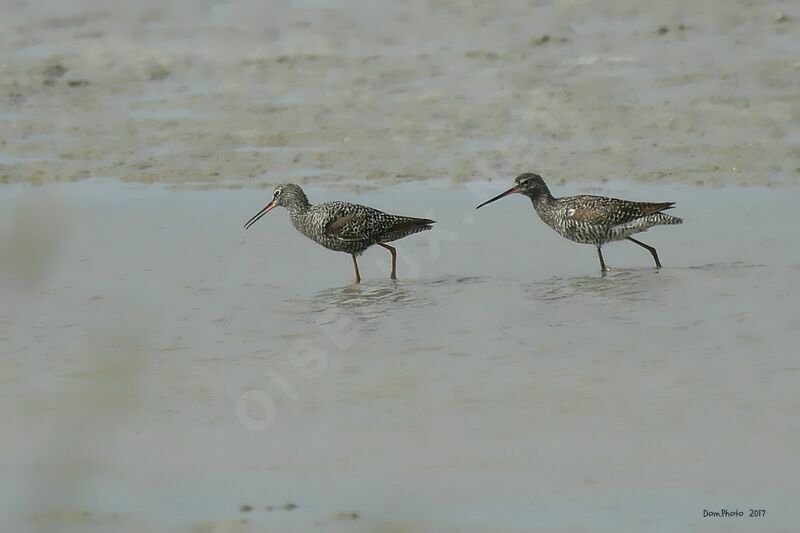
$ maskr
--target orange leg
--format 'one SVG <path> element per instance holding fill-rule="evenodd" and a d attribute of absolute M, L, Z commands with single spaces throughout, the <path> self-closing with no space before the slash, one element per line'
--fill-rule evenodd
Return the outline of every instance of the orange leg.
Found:
<path fill-rule="evenodd" d="M 357 262 L 356 256 L 352 254 L 353 263 L 355 271 L 355 279 L 354 283 L 356 284 L 360 284 L 361 280 L 361 279 Z"/>
<path fill-rule="evenodd" d="M 397 259 L 396 249 L 393 247 L 383 243 L 378 243 L 378 245 L 386 249 L 391 253 L 392 259 L 392 267 L 390 277 L 392 279 L 397 279 L 396 274 L 396 257 Z"/>

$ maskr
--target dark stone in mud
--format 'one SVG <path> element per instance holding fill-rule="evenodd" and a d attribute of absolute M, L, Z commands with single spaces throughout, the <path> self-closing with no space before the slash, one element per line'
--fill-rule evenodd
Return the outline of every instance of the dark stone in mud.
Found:
<path fill-rule="evenodd" d="M 333 515 L 330 517 L 334 520 L 344 521 L 349 520 L 353 521 L 358 520 L 359 516 L 357 512 L 341 512 Z"/>
<path fill-rule="evenodd" d="M 291 511 L 298 508 L 296 504 L 292 502 L 288 502 L 276 508 L 278 509 L 287 511 Z M 277 509 L 272 505 L 268 505 L 264 508 L 266 512 L 271 512 Z"/>
<path fill-rule="evenodd" d="M 660 25 L 654 33 L 657 35 L 664 35 L 668 33 L 673 30 L 669 26 L 665 25 Z M 684 32 L 687 28 L 685 24 L 681 23 L 681 24 L 677 25 L 674 29 L 680 32 Z"/>
<path fill-rule="evenodd" d="M 8 95 L 9 102 L 11 106 L 20 106 L 27 100 L 24 94 L 18 91 L 11 91 Z"/>
<path fill-rule="evenodd" d="M 43 77 L 50 79 L 61 78 L 67 71 L 66 67 L 59 63 L 55 63 L 45 67 L 42 71 Z"/>
<path fill-rule="evenodd" d="M 69 80 L 68 82 L 68 86 L 71 87 L 84 87 L 89 85 L 89 82 L 85 80 Z"/>
<path fill-rule="evenodd" d="M 240 512 L 247 513 L 252 511 L 253 509 L 253 507 L 249 505 L 241 505 L 239 509 Z"/>
<path fill-rule="evenodd" d="M 545 45 L 549 43 L 566 43 L 570 41 L 565 37 L 553 37 L 548 34 L 545 34 L 539 37 L 532 37 L 529 41 L 529 46 L 541 46 Z"/>
<path fill-rule="evenodd" d="M 168 67 L 159 64 L 150 65 L 147 69 L 147 76 L 150 81 L 157 81 L 165 79 L 171 75 L 171 71 Z"/>
<path fill-rule="evenodd" d="M 498 53 L 486 51 L 476 50 L 471 51 L 464 52 L 464 56 L 470 59 L 483 59 L 491 61 L 495 61 L 500 57 Z"/>

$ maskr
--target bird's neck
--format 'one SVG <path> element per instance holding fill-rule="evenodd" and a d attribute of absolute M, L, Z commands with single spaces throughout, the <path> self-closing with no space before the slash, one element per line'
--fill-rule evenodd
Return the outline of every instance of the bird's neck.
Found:
<path fill-rule="evenodd" d="M 302 224 L 312 207 L 308 201 L 304 202 L 297 202 L 293 203 L 287 207 L 290 219 L 294 226 L 299 228 Z"/>
<path fill-rule="evenodd" d="M 286 207 L 289 213 L 292 217 L 305 215 L 311 207 L 311 205 L 307 199 L 295 201 Z"/>
<path fill-rule="evenodd" d="M 530 196 L 531 201 L 533 205 L 537 212 L 545 212 L 552 208 L 556 199 L 552 195 L 548 189 L 544 191 L 540 192 L 534 196 Z"/>

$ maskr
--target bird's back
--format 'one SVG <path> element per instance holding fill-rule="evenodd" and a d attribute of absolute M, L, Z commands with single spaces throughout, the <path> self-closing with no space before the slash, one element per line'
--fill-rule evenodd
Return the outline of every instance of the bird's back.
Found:
<path fill-rule="evenodd" d="M 646 230 L 655 225 L 683 223 L 681 219 L 662 212 L 673 207 L 674 202 L 637 202 L 607 197 L 590 195 L 575 196 L 553 199 L 546 209 L 537 209 L 542 219 L 556 231 L 566 238 L 576 242 L 599 245 L 611 241 L 624 239 L 631 235 Z"/>
<path fill-rule="evenodd" d="M 433 220 L 392 215 L 367 206 L 346 202 L 334 201 L 319 204 L 310 208 L 302 219 L 294 223 L 298 230 L 325 247 L 334 250 L 357 254 L 362 252 L 368 247 L 379 242 L 390 242 L 431 228 Z"/>

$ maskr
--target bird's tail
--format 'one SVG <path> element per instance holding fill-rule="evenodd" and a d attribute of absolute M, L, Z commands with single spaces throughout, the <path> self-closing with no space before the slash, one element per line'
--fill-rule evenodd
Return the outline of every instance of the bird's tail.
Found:
<path fill-rule="evenodd" d="M 436 223 L 436 221 L 429 219 L 409 217 L 402 217 L 396 224 L 391 227 L 392 231 L 396 230 L 409 229 L 419 227 L 427 227 L 424 229 L 430 229 L 430 225 L 431 226 Z"/>
<path fill-rule="evenodd" d="M 683 223 L 683 219 L 661 212 L 659 212 L 654 215 L 656 218 L 655 222 L 659 225 L 674 225 Z"/>
<path fill-rule="evenodd" d="M 655 225 L 663 225 L 682 224 L 683 220 L 677 217 L 663 213 L 663 211 L 674 208 L 675 202 L 661 202 L 659 203 L 641 203 L 639 204 L 644 214 L 653 217 L 653 221 Z"/>
<path fill-rule="evenodd" d="M 382 242 L 389 242 L 411 235 L 424 231 L 430 230 L 435 222 L 435 220 L 410 217 L 400 217 L 391 227 L 387 228 L 383 237 Z"/>

